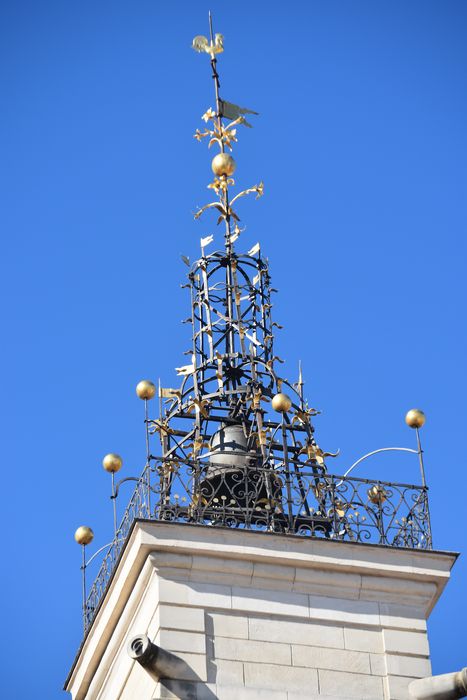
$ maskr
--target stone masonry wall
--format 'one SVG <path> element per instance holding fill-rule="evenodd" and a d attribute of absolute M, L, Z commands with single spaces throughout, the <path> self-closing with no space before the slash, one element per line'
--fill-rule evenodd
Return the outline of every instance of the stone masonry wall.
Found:
<path fill-rule="evenodd" d="M 449 575 L 455 556 L 445 553 L 410 551 L 233 531 L 143 524 L 136 534 L 89 635 L 71 672 L 69 686 L 75 700 L 336 700 L 408 700 L 408 684 L 414 679 L 431 675 L 426 620 Z M 176 679 L 161 679 L 128 656 L 128 640 L 142 632 L 163 649 L 173 653 L 185 664 Z"/>
<path fill-rule="evenodd" d="M 188 698 L 188 692 L 197 700 L 256 700 L 260 698 L 275 700 L 302 700 L 318 698 L 382 700 L 386 698 L 405 700 L 408 696 L 407 686 L 411 679 L 432 674 L 424 620 L 408 617 L 408 609 L 384 609 L 386 613 L 400 612 L 403 616 L 380 614 L 379 604 L 340 606 L 348 609 L 335 616 L 330 609 L 336 601 L 314 600 L 318 607 L 306 610 L 310 617 L 304 618 L 297 609 L 290 614 L 291 599 L 270 601 L 270 612 L 259 610 L 253 601 L 239 590 L 234 590 L 236 613 L 218 608 L 180 607 L 173 604 L 180 590 L 172 589 L 170 597 L 172 605 L 161 603 L 148 631 L 164 648 L 172 651 L 185 660 L 195 675 L 188 670 L 185 679 L 193 681 L 193 686 L 166 681 L 158 686 L 155 698 Z M 214 591 L 211 586 L 207 596 L 214 595 Z M 283 614 L 277 610 L 283 606 Z"/>

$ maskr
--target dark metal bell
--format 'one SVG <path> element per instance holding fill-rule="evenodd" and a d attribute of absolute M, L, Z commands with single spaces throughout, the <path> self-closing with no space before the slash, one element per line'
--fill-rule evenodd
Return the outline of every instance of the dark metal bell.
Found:
<path fill-rule="evenodd" d="M 200 485 L 201 503 L 209 507 L 224 507 L 235 510 L 252 510 L 256 512 L 265 508 L 270 511 L 278 500 L 278 488 L 273 475 L 270 471 L 261 467 L 261 453 L 254 451 L 248 450 L 248 442 L 242 424 L 225 425 L 214 434 L 211 440 L 210 462 L 202 478 Z"/>

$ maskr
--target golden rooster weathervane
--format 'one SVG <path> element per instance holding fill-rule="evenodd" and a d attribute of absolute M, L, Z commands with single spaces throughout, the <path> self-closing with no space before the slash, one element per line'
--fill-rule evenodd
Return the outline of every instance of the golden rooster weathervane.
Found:
<path fill-rule="evenodd" d="M 223 52 L 223 35 L 218 33 L 215 36 L 213 41 L 212 34 L 212 22 L 211 15 L 209 12 L 211 36 L 211 40 L 210 43 L 205 36 L 201 35 L 194 37 L 192 46 L 197 51 L 201 53 L 203 52 L 208 53 L 211 57 L 212 60 L 216 54 Z"/>

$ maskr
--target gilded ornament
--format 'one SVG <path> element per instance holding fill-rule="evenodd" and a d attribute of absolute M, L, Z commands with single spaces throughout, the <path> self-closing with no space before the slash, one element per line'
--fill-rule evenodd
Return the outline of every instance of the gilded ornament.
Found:
<path fill-rule="evenodd" d="M 105 470 L 110 473 L 116 473 L 121 469 L 123 462 L 122 458 L 118 454 L 114 453 L 108 453 L 104 458 L 102 463 Z"/>
<path fill-rule="evenodd" d="M 139 398 L 145 400 L 151 400 L 155 396 L 156 392 L 156 387 L 154 383 L 149 380 L 142 380 L 137 384 L 136 389 L 136 393 Z"/>
<path fill-rule="evenodd" d="M 412 409 L 407 412 L 405 417 L 405 421 L 408 426 L 414 429 L 416 428 L 418 429 L 422 427 L 425 423 L 426 417 L 423 411 L 419 409 Z"/>
<path fill-rule="evenodd" d="M 349 507 L 349 504 L 344 503 L 343 501 L 337 500 L 336 500 L 334 504 L 336 514 L 341 518 L 345 516 L 347 508 Z"/>
<path fill-rule="evenodd" d="M 290 410 L 292 403 L 291 399 L 284 393 L 281 392 L 275 395 L 272 400 L 272 407 L 275 411 L 284 413 Z"/>
<path fill-rule="evenodd" d="M 212 163 L 212 169 L 214 173 L 217 177 L 225 176 L 231 177 L 235 171 L 236 167 L 236 163 L 232 156 L 226 153 L 219 153 L 213 158 Z"/>
<path fill-rule="evenodd" d="M 209 408 L 210 402 L 205 399 L 193 399 L 189 405 L 187 409 L 188 415 L 194 411 L 201 414 L 203 417 L 208 418 L 209 416 Z"/>
<path fill-rule="evenodd" d="M 215 33 L 214 42 L 210 42 L 206 37 L 202 35 L 198 35 L 194 37 L 192 44 L 192 48 L 196 51 L 200 53 L 206 53 L 210 55 L 213 60 L 215 56 L 223 51 L 223 35 L 219 33 Z"/>
<path fill-rule="evenodd" d="M 380 485 L 374 485 L 367 491 L 368 497 L 371 502 L 376 505 L 380 505 L 387 500 L 387 493 L 384 488 Z"/>
<path fill-rule="evenodd" d="M 207 111 L 202 115 L 202 119 L 207 123 L 210 120 L 214 120 L 217 116 L 216 114 L 210 106 Z"/>
<path fill-rule="evenodd" d="M 94 537 L 93 530 L 89 527 L 85 526 L 81 526 L 75 531 L 74 538 L 76 542 L 81 545 L 87 545 L 91 543 Z"/>

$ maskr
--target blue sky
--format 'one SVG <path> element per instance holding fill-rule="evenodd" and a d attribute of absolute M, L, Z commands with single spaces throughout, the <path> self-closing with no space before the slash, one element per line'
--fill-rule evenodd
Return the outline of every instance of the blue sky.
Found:
<path fill-rule="evenodd" d="M 260 111 L 253 130 L 243 130 L 236 153 L 238 184 L 248 186 L 264 179 L 265 197 L 241 206 L 245 250 L 258 240 L 269 257 L 276 296 L 275 318 L 286 326 L 277 339 L 279 354 L 287 360 L 286 376 L 293 380 L 301 358 L 309 402 L 324 412 L 316 420 L 316 437 L 323 448 L 342 451 L 332 468 L 340 473 L 364 452 L 387 445 L 414 446 L 414 435 L 402 421 L 407 408 L 420 405 L 429 417 L 423 433 L 435 548 L 459 551 L 465 549 L 465 366 L 467 103 L 467 6 L 463 1 L 380 1 L 201 2 L 3 1 L 0 5 L 0 224 L 2 248 L 0 281 L 3 301 L 2 422 L 3 499 L 2 654 L 8 665 L 0 680 L 0 695 L 10 698 L 57 698 L 81 638 L 79 550 L 72 535 L 82 522 L 94 527 L 96 548 L 110 539 L 112 524 L 108 477 L 101 468 L 102 455 L 115 450 L 125 458 L 124 475 L 138 474 L 144 465 L 143 414 L 133 386 L 145 376 L 171 385 L 188 339 L 186 290 L 179 289 L 186 270 L 179 255 L 198 256 L 200 236 L 215 232 L 212 223 L 192 220 L 197 205 L 207 202 L 211 155 L 191 137 L 205 109 L 213 103 L 208 61 L 190 50 L 193 35 L 207 32 L 207 10 L 212 7 L 216 30 L 224 33 L 226 50 L 219 63 L 224 98 Z M 429 624 L 434 673 L 455 670 L 464 665 L 466 564 L 462 556 Z M 417 484 L 419 468 L 413 455 L 382 455 L 360 467 L 360 475 Z M 30 651 L 26 674 L 18 636 Z"/>

